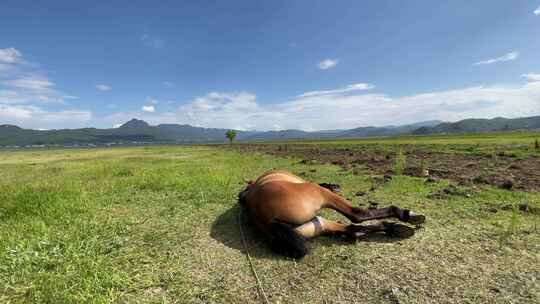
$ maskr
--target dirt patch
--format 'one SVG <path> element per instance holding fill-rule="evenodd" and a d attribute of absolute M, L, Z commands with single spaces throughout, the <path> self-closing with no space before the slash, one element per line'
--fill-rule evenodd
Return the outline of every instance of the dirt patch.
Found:
<path fill-rule="evenodd" d="M 517 205 L 514 205 L 506 203 L 486 203 L 481 209 L 494 213 L 496 213 L 499 211 L 518 211 L 524 214 L 527 214 L 540 215 L 540 208 L 536 207 L 531 204 L 527 203 L 521 203 Z"/>
<path fill-rule="evenodd" d="M 540 191 L 540 157 L 530 156 L 521 160 L 511 153 L 498 153 L 495 158 L 491 155 L 481 155 L 448 153 L 437 151 L 431 151 L 408 146 L 404 151 L 406 162 L 403 174 L 410 176 L 423 177 L 428 177 L 433 180 L 440 179 L 446 179 L 454 181 L 463 186 L 482 184 L 492 185 L 509 190 Z M 394 176 L 395 158 L 395 152 L 360 145 L 349 148 L 326 146 L 313 147 L 312 145 L 294 144 L 288 144 L 285 149 L 282 145 L 270 144 L 240 144 L 232 147 L 243 152 L 257 152 L 280 156 L 293 156 L 301 159 L 302 164 L 330 163 L 341 166 L 344 170 L 351 171 L 355 174 L 365 174 L 369 172 L 382 175 Z"/>
<path fill-rule="evenodd" d="M 427 195 L 428 198 L 433 199 L 446 199 L 453 196 L 458 196 L 468 198 L 472 197 L 472 193 L 470 190 L 466 189 L 461 189 L 453 185 L 451 185 L 441 190 L 433 192 Z"/>
<path fill-rule="evenodd" d="M 540 208 L 536 207 L 533 206 L 527 203 L 523 203 L 518 205 L 518 210 L 519 210 L 524 213 L 528 213 L 538 215 L 540 215 Z"/>

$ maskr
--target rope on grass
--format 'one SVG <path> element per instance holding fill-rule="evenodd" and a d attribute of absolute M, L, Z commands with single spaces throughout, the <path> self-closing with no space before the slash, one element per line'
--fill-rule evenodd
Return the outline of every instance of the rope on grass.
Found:
<path fill-rule="evenodd" d="M 242 226 L 241 218 L 242 208 L 239 208 L 238 215 L 238 223 L 241 235 L 241 237 L 244 248 L 250 267 L 255 278 L 256 279 L 259 292 L 262 296 L 266 304 L 270 304 L 270 303 L 264 290 L 261 281 L 253 264 L 251 257 L 249 253 L 247 244 Z"/>

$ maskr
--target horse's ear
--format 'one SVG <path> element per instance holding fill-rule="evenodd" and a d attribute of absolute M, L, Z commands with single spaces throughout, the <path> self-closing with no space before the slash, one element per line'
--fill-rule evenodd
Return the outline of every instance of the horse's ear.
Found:
<path fill-rule="evenodd" d="M 244 177 L 244 182 L 249 185 L 253 184 L 254 182 L 255 181 L 245 178 Z"/>

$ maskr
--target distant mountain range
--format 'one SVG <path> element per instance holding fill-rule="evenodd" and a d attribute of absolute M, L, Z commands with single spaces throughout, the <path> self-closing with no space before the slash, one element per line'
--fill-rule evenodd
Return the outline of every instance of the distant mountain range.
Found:
<path fill-rule="evenodd" d="M 88 128 L 75 129 L 41 130 L 24 129 L 11 125 L 0 125 L 0 146 L 21 146 L 58 145 L 62 146 L 152 143 L 189 143 L 222 142 L 226 140 L 224 133 L 229 129 L 195 127 L 190 125 L 170 124 L 163 124 L 152 126 L 141 120 L 133 119 L 117 128 L 104 129 Z M 540 130 L 540 116 L 511 119 L 502 118 L 486 119 L 468 119 L 455 122 L 428 121 L 400 126 L 370 127 L 362 127 L 344 130 L 332 130 L 309 132 L 298 130 L 264 131 L 237 131 L 237 140 L 244 141 L 294 139 L 343 138 L 352 138 L 405 135 L 409 134 L 416 135 L 444 133 L 470 133 L 521 130 Z"/>
<path fill-rule="evenodd" d="M 442 133 L 475 133 L 499 131 L 526 130 L 540 130 L 540 116 L 532 116 L 534 117 L 529 117 L 510 119 L 498 117 L 493 119 L 467 119 L 452 123 L 444 122 L 431 127 L 427 126 L 422 127 L 415 130 L 411 133 L 416 135 Z"/>

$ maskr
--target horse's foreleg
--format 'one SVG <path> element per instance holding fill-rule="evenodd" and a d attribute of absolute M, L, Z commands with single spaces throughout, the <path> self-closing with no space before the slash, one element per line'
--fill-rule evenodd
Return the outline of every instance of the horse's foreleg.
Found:
<path fill-rule="evenodd" d="M 376 209 L 361 208 L 352 206 L 351 203 L 342 197 L 325 189 L 323 193 L 325 201 L 324 207 L 334 209 L 342 214 L 354 223 L 359 223 L 363 221 L 393 217 L 405 222 L 413 224 L 422 224 L 425 220 L 425 216 L 413 213 L 409 210 L 400 208 L 396 206 L 392 206 Z"/>
<path fill-rule="evenodd" d="M 299 234 L 307 238 L 313 238 L 320 235 L 346 235 L 355 238 L 361 237 L 371 233 L 384 232 L 392 236 L 405 237 L 411 237 L 414 233 L 414 229 L 405 225 L 394 223 L 383 222 L 371 225 L 357 225 L 351 224 L 347 225 L 333 221 L 317 216 L 309 222 L 295 228 L 295 231 Z"/>

